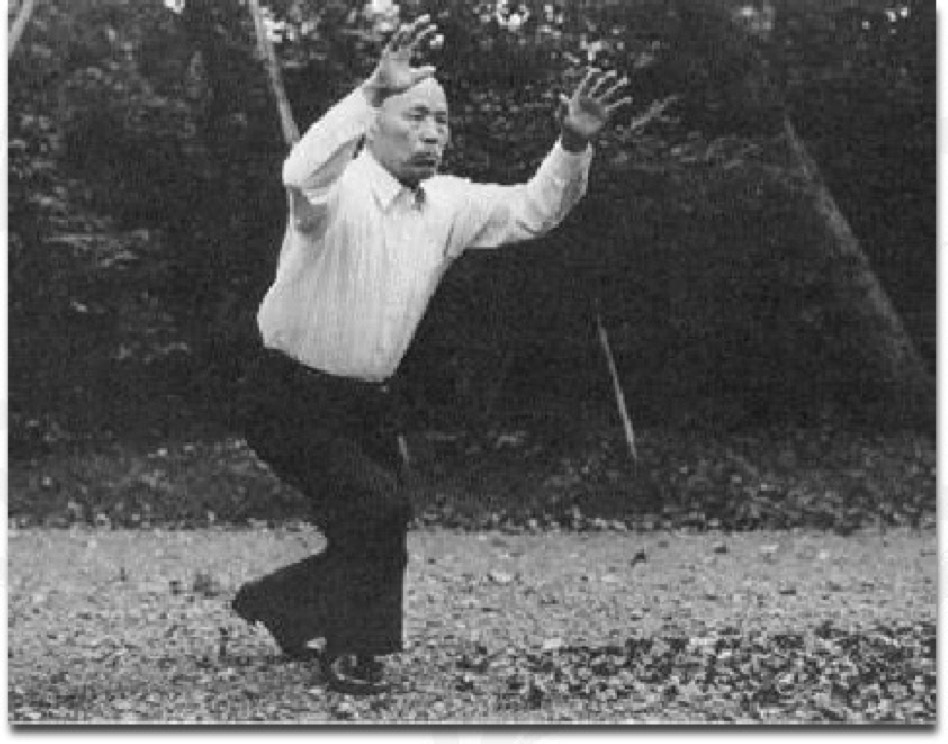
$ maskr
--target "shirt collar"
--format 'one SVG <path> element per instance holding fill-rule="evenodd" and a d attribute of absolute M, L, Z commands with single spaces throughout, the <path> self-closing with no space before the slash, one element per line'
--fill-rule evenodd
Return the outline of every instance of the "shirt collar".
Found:
<path fill-rule="evenodd" d="M 423 185 L 419 185 L 417 189 L 413 190 L 399 182 L 388 170 L 383 167 L 366 148 L 357 158 L 361 161 L 362 171 L 379 205 L 384 211 L 388 211 L 399 196 L 405 193 L 413 199 L 416 205 L 423 204 L 425 196 Z"/>

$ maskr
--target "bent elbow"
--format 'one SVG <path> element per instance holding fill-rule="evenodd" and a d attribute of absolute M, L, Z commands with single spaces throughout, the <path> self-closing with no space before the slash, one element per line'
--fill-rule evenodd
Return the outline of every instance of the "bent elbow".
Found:
<path fill-rule="evenodd" d="M 303 188 L 305 177 L 305 173 L 301 163 L 294 157 L 292 151 L 290 155 L 284 162 L 282 168 L 282 181 L 284 186 L 288 187 Z"/>
<path fill-rule="evenodd" d="M 298 188 L 289 187 L 290 201 L 290 221 L 293 229 L 297 232 L 312 237 L 320 234 L 325 230 L 327 209 L 328 193 L 318 194 L 309 194 Z"/>

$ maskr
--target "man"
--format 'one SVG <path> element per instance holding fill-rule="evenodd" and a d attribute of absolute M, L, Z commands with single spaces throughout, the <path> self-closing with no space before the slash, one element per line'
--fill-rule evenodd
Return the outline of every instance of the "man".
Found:
<path fill-rule="evenodd" d="M 403 580 L 408 558 L 406 540 L 411 511 L 411 491 L 399 471 L 398 424 L 390 386 L 429 300 L 446 269 L 465 249 L 492 247 L 536 237 L 557 225 L 584 194 L 591 157 L 590 144 L 616 108 L 629 102 L 614 72 L 590 71 L 571 98 L 563 98 L 561 135 L 529 183 L 514 186 L 480 185 L 461 178 L 435 175 L 449 139 L 447 100 L 431 66 L 412 68 L 411 56 L 436 30 L 426 15 L 399 30 L 384 50 L 372 77 L 319 119 L 294 147 L 284 165 L 283 178 L 293 205 L 276 277 L 259 310 L 258 323 L 266 349 L 246 382 L 247 442 L 280 478 L 300 489 L 312 502 L 315 522 L 327 539 L 326 550 L 242 587 L 232 606 L 247 622 L 262 621 L 289 657 L 308 657 L 310 640 L 325 638 L 322 660 L 331 682 L 347 689 L 380 690 L 384 668 L 378 658 L 401 650 Z"/>

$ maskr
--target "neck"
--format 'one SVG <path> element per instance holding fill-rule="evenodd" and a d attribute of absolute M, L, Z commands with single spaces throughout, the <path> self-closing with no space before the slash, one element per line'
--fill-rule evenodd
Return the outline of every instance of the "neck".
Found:
<path fill-rule="evenodd" d="M 373 149 L 370 144 L 367 151 L 377 164 L 387 172 L 404 187 L 414 190 L 418 188 L 420 182 L 418 178 L 410 176 L 404 177 L 400 176 L 387 166 L 381 158 L 379 158 Z"/>

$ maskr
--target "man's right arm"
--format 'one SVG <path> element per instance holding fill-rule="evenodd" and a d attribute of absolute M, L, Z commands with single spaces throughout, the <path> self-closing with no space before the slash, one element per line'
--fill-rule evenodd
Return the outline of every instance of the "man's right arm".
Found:
<path fill-rule="evenodd" d="M 337 104 L 314 124 L 292 149 L 283 167 L 283 181 L 290 194 L 294 226 L 302 232 L 317 230 L 325 213 L 332 187 L 345 170 L 383 101 L 387 96 L 397 94 L 434 73 L 432 66 L 411 67 L 411 58 L 419 44 L 437 31 L 426 14 L 411 24 L 403 25 L 384 48 L 379 62 L 369 79 L 359 88 Z"/>
<path fill-rule="evenodd" d="M 283 181 L 288 188 L 300 189 L 311 202 L 318 202 L 342 173 L 386 96 L 400 93 L 435 72 L 432 66 L 417 68 L 411 67 L 411 57 L 420 43 L 437 31 L 427 15 L 422 15 L 412 24 L 403 25 L 384 48 L 378 64 L 370 77 L 365 83 L 336 105 L 314 124 L 294 147 L 284 164 Z"/>
<path fill-rule="evenodd" d="M 327 193 L 351 160 L 375 113 L 365 90 L 361 86 L 334 106 L 312 126 L 293 147 L 283 166 L 283 182 L 286 187 L 300 190 L 312 204 L 317 204 L 324 200 Z"/>

